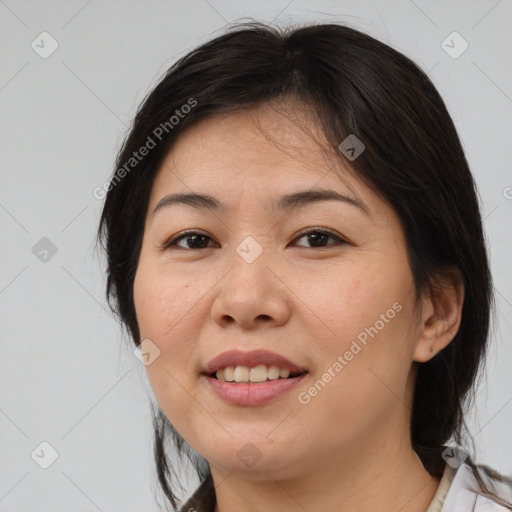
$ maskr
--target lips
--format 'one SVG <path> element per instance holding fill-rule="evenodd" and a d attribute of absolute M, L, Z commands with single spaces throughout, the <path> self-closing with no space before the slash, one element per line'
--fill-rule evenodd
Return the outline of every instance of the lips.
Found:
<path fill-rule="evenodd" d="M 289 370 L 291 374 L 296 374 L 306 372 L 305 368 L 302 368 L 285 357 L 267 350 L 257 350 L 246 352 L 238 350 L 231 350 L 223 353 L 217 356 L 207 363 L 203 369 L 204 375 L 212 376 L 218 370 L 228 367 L 245 366 L 251 368 L 255 367 L 259 365 L 274 366 Z"/>
<path fill-rule="evenodd" d="M 278 354 L 265 350 L 257 350 L 246 352 L 238 350 L 232 350 L 221 354 L 212 359 L 203 369 L 201 379 L 214 393 L 219 398 L 228 404 L 238 406 L 260 406 L 272 402 L 289 393 L 308 377 L 308 372 L 297 364 Z M 279 378 L 282 371 L 288 377 L 272 379 L 269 374 L 269 380 L 262 382 L 229 382 L 217 378 L 218 372 L 223 374 L 225 369 L 246 372 L 250 369 L 258 367 L 261 371 L 262 365 L 279 370 Z"/>

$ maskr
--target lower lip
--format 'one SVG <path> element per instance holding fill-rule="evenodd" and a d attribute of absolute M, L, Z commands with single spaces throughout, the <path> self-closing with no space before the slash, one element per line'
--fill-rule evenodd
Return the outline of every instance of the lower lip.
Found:
<path fill-rule="evenodd" d="M 240 405 L 255 406 L 268 403 L 292 389 L 305 379 L 308 374 L 306 373 L 296 377 L 285 379 L 279 379 L 271 380 L 260 383 L 234 383 L 222 381 L 206 375 L 203 375 L 216 394 L 222 399 L 227 402 L 234 405 Z"/>

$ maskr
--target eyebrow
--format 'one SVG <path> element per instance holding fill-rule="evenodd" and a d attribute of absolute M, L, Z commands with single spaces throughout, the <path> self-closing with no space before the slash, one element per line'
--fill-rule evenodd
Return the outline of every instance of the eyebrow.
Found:
<path fill-rule="evenodd" d="M 371 216 L 370 210 L 364 202 L 359 199 L 345 195 L 333 190 L 325 189 L 311 189 L 282 196 L 272 207 L 278 210 L 287 210 L 298 209 L 309 204 L 316 203 L 321 201 L 334 200 L 346 203 L 356 207 L 367 215 Z M 181 193 L 165 195 L 158 203 L 153 211 L 153 218 L 158 211 L 176 204 L 184 204 L 199 209 L 207 209 L 213 211 L 225 211 L 227 207 L 210 195 L 191 193 L 185 194 Z"/>

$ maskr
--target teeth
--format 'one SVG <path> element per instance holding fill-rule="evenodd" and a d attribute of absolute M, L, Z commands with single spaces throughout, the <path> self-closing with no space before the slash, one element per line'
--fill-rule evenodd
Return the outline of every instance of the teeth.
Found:
<path fill-rule="evenodd" d="M 234 367 L 226 367 L 223 372 L 223 374 L 222 378 L 218 376 L 220 370 L 222 372 L 220 369 L 217 373 L 217 377 L 220 380 L 230 381 L 230 382 L 234 381 Z"/>
<path fill-rule="evenodd" d="M 267 380 L 275 380 L 279 378 L 287 379 L 290 375 L 290 370 L 282 368 L 272 365 L 268 367 L 262 364 L 251 368 L 245 366 L 239 365 L 235 367 L 231 366 L 218 370 L 215 374 L 218 380 L 230 382 L 255 382 L 253 383 L 264 382 Z"/>
<path fill-rule="evenodd" d="M 276 366 L 270 366 L 268 370 L 268 379 L 273 380 L 278 379 L 279 377 L 280 371 L 278 367 Z"/>
<path fill-rule="evenodd" d="M 244 366 L 236 366 L 234 370 L 234 378 L 235 382 L 247 382 L 249 381 L 250 371 L 248 367 Z"/>
<path fill-rule="evenodd" d="M 284 378 L 288 378 L 290 374 L 290 371 L 287 369 L 280 369 L 279 372 L 279 377 Z"/>
<path fill-rule="evenodd" d="M 267 369 L 265 365 L 259 365 L 255 367 L 250 369 L 249 381 L 253 382 L 263 382 L 268 379 L 267 378 L 267 373 L 268 375 Z"/>

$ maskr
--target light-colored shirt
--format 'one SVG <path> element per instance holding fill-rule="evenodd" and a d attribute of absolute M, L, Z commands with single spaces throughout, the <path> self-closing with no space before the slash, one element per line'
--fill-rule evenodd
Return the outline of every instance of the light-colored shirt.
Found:
<path fill-rule="evenodd" d="M 441 512 L 444 501 L 456 473 L 456 470 L 452 468 L 449 464 L 445 464 L 445 468 L 438 487 L 436 492 L 426 512 Z"/>
<path fill-rule="evenodd" d="M 493 499 L 484 496 L 474 491 L 479 489 L 479 485 L 470 468 L 465 462 L 457 468 L 443 500 L 440 512 L 508 512 L 510 509 L 501 505 Z M 512 477 L 508 476 L 509 482 L 489 482 L 488 478 L 484 478 L 489 485 L 499 497 L 512 504 Z M 442 479 L 447 475 L 447 480 L 450 478 L 449 473 L 455 470 L 445 468 L 445 472 Z M 436 504 L 437 492 L 431 505 L 436 508 Z M 444 487 L 439 493 L 441 496 L 444 491 Z M 431 512 L 429 508 L 426 512 Z M 434 511 L 438 509 L 433 508 Z"/>

